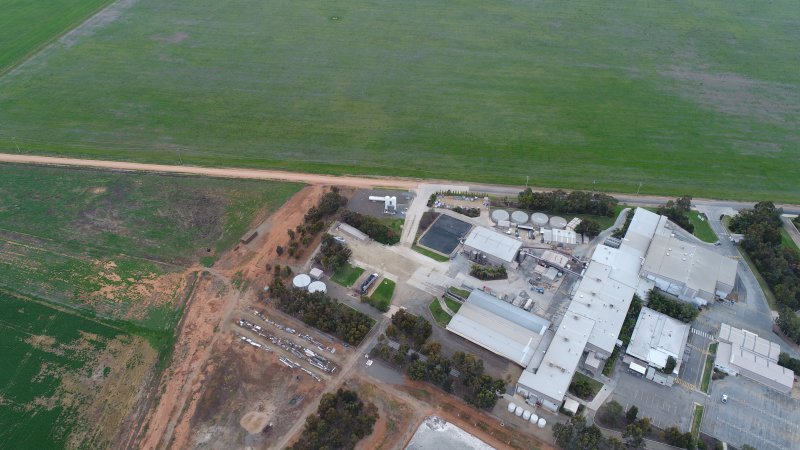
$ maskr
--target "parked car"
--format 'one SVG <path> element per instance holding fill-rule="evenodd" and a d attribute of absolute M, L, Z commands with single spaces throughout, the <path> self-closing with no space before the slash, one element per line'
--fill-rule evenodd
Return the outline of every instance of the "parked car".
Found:
<path fill-rule="evenodd" d="M 721 400 L 721 401 L 723 404 L 727 403 L 728 397 L 728 395 L 727 394 L 723 394 Z"/>
<path fill-rule="evenodd" d="M 333 236 L 333 239 L 340 243 L 345 244 L 346 242 L 346 241 L 343 237 L 337 236 Z"/>

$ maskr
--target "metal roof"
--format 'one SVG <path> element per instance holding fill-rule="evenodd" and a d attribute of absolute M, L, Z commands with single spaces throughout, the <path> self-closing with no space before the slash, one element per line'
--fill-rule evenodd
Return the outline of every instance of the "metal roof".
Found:
<path fill-rule="evenodd" d="M 642 269 L 655 275 L 679 282 L 691 289 L 714 293 L 718 280 L 732 287 L 735 283 L 737 262 L 710 250 L 681 240 L 675 237 L 658 235 L 653 238 L 646 256 Z"/>
<path fill-rule="evenodd" d="M 506 262 L 511 262 L 513 261 L 522 245 L 522 242 L 504 234 L 496 232 L 487 228 L 478 226 L 473 229 L 466 238 L 464 245 L 497 258 Z"/>
<path fill-rule="evenodd" d="M 626 352 L 630 355 L 648 363 L 653 366 L 660 368 L 664 367 L 670 355 L 679 363 L 674 370 L 678 371 L 690 330 L 690 325 L 643 306 L 640 312 Z"/>

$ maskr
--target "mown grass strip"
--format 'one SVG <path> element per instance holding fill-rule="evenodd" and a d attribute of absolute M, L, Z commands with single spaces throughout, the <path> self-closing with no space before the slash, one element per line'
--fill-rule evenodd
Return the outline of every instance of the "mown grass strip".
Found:
<path fill-rule="evenodd" d="M 715 342 L 710 345 L 708 351 L 706 358 L 701 384 L 701 391 L 708 394 L 708 390 L 712 376 L 713 372 L 713 365 L 718 345 L 719 344 Z"/>
<path fill-rule="evenodd" d="M 443 310 L 438 300 L 439 299 L 435 299 L 429 304 L 429 309 L 433 316 L 436 322 L 442 327 L 446 327 L 452 318 L 447 312 Z"/>
<path fill-rule="evenodd" d="M 358 278 L 364 273 L 364 269 L 359 267 L 354 266 L 349 263 L 339 268 L 332 276 L 331 279 L 338 284 L 345 287 L 349 287 L 353 285 Z"/>

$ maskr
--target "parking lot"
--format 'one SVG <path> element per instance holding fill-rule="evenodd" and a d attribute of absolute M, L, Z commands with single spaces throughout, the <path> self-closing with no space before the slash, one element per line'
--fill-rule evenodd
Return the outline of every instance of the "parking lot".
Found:
<path fill-rule="evenodd" d="M 679 374 L 679 378 L 691 385 L 696 389 L 700 389 L 701 383 L 708 347 L 711 342 L 712 335 L 709 332 L 694 328 L 690 331 Z"/>
<path fill-rule="evenodd" d="M 760 450 L 800 449 L 800 401 L 793 399 L 746 378 L 729 376 L 724 379 L 712 382 L 710 397 L 706 405 L 702 431 L 737 447 L 748 444 Z M 721 398 L 724 393 L 728 395 L 727 403 L 721 404 Z"/>
<path fill-rule="evenodd" d="M 629 406 L 636 405 L 639 410 L 639 417 L 651 417 L 654 425 L 660 428 L 675 426 L 684 431 L 689 431 L 691 426 L 693 406 L 695 402 L 703 404 L 707 396 L 686 389 L 677 384 L 671 387 L 663 386 L 648 380 L 641 376 L 629 374 L 623 363 L 618 363 L 615 367 L 615 372 L 614 376 L 617 381 L 612 398 L 618 402 L 627 410 Z"/>

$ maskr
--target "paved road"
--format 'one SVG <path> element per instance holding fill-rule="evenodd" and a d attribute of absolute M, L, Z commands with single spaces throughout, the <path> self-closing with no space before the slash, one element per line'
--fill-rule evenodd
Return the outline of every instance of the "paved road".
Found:
<path fill-rule="evenodd" d="M 796 245 L 800 248 L 800 232 L 789 217 L 781 216 L 781 218 L 784 224 L 784 227 L 787 231 L 789 235 Z"/>

